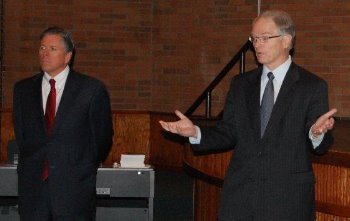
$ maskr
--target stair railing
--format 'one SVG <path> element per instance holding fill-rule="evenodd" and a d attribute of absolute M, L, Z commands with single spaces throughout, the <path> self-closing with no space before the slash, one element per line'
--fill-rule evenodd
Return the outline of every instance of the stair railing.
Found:
<path fill-rule="evenodd" d="M 211 96 L 212 92 L 215 88 L 221 81 L 238 62 L 240 62 L 240 71 L 239 73 L 241 74 L 245 72 L 245 55 L 248 50 L 252 48 L 252 45 L 250 41 L 247 41 L 241 48 L 233 57 L 221 71 L 215 78 L 202 93 L 195 101 L 185 113 L 185 115 L 189 116 L 193 114 L 195 111 L 202 103 L 205 99 L 205 118 L 207 119 L 211 118 Z"/>

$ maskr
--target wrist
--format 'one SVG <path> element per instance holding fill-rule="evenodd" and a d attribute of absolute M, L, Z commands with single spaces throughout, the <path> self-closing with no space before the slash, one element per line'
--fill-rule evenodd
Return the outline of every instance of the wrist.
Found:
<path fill-rule="evenodd" d="M 314 125 L 312 125 L 310 132 L 310 134 L 313 139 L 317 139 L 319 136 L 323 134 L 323 133 L 318 131 L 318 130 L 313 127 L 315 127 L 315 123 Z"/>
<path fill-rule="evenodd" d="M 310 134 L 312 139 L 316 139 L 321 135 L 317 135 L 312 132 Z"/>

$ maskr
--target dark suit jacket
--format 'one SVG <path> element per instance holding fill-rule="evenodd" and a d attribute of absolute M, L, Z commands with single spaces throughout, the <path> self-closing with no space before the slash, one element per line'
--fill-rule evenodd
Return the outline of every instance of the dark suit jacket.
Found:
<path fill-rule="evenodd" d="M 308 135 L 310 128 L 317 118 L 328 111 L 328 93 L 325 81 L 296 65 L 292 63 L 287 73 L 274 106 L 272 114 L 263 138 L 260 138 L 260 80 L 262 72 L 262 68 L 235 77 L 231 84 L 224 110 L 223 120 L 214 128 L 201 128 L 202 136 L 200 145 L 193 145 L 193 150 L 200 151 L 227 149 L 235 149 L 225 178 L 219 211 L 219 220 L 228 221 L 244 220 L 265 221 L 307 221 L 314 220 L 315 213 L 314 204 L 314 185 L 315 181 L 310 156 L 312 150 L 320 153 L 326 152 L 332 142 L 332 137 L 330 133 L 326 133 L 322 143 L 314 150 Z"/>
<path fill-rule="evenodd" d="M 98 165 L 108 154 L 112 141 L 113 130 L 111 118 L 111 110 L 109 97 L 104 85 L 99 81 L 91 77 L 75 72 L 71 70 L 68 76 L 60 103 L 57 111 L 51 137 L 48 136 L 45 125 L 41 89 L 43 73 L 38 74 L 30 78 L 17 82 L 14 88 L 14 100 L 13 104 L 15 133 L 20 152 L 18 172 L 19 208 L 20 213 L 26 213 L 34 211 L 38 203 L 37 199 L 42 187 L 41 176 L 45 159 L 49 160 L 49 189 L 53 210 L 60 215 L 82 214 L 95 210 L 95 198 L 96 174 Z"/>

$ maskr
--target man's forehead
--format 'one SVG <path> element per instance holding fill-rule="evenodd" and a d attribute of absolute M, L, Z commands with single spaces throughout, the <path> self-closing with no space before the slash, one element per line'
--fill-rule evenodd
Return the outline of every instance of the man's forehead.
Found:
<path fill-rule="evenodd" d="M 63 43 L 63 40 L 61 36 L 53 34 L 49 34 L 51 35 L 46 35 L 41 39 L 41 43 L 46 43 L 44 42 L 55 44 L 53 43 L 58 44 Z"/>
<path fill-rule="evenodd" d="M 274 33 L 278 30 L 276 25 L 272 18 L 268 17 L 263 17 L 256 20 L 256 21 L 253 25 L 251 33 L 253 34 L 257 34 L 261 35 L 266 34 L 270 34 Z"/>

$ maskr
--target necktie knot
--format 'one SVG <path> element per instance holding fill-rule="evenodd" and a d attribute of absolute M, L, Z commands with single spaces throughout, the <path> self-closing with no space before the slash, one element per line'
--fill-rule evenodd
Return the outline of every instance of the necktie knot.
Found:
<path fill-rule="evenodd" d="M 272 72 L 270 72 L 266 75 L 268 76 L 269 80 L 273 80 L 274 78 L 274 76 Z"/>
<path fill-rule="evenodd" d="M 52 88 L 55 88 L 55 80 L 54 79 L 50 79 L 49 82 L 52 90 Z"/>

